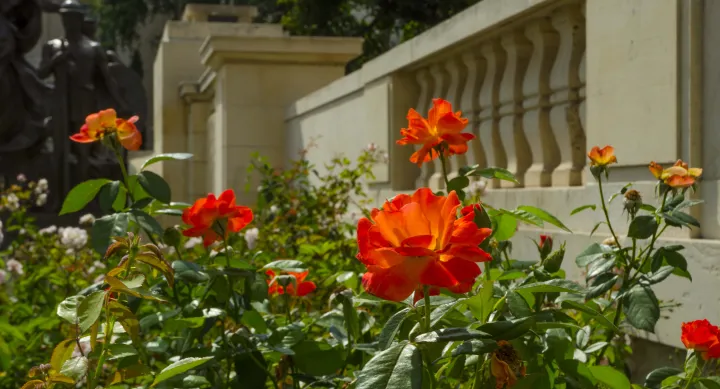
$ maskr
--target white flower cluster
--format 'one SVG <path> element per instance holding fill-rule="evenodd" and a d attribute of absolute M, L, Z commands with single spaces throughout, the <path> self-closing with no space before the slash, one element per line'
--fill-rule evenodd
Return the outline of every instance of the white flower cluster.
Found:
<path fill-rule="evenodd" d="M 84 229 L 73 227 L 63 227 L 58 230 L 59 235 L 61 244 L 65 246 L 70 249 L 78 250 L 84 248 L 88 241 L 88 232 Z"/>
<path fill-rule="evenodd" d="M 89 213 L 80 217 L 79 222 L 80 225 L 86 225 L 90 226 L 94 223 L 95 219 L 94 215 L 93 215 Z"/>
<path fill-rule="evenodd" d="M 20 276 L 24 274 L 24 271 L 22 263 L 21 263 L 15 259 L 11 259 L 6 262 L 6 269 L 10 272 Z"/>
<path fill-rule="evenodd" d="M 97 261 L 94 261 L 94 262 L 90 268 L 88 268 L 88 273 L 91 274 L 92 274 L 99 269 L 105 269 L 106 267 L 106 265 L 101 262 Z"/>
<path fill-rule="evenodd" d="M 38 231 L 40 235 L 50 235 L 54 234 L 58 231 L 58 227 L 54 225 L 51 225 Z"/>
<path fill-rule="evenodd" d="M 252 228 L 247 230 L 244 234 L 244 237 L 247 244 L 247 247 L 251 250 L 255 248 L 256 246 L 257 240 L 259 236 L 259 232 L 258 228 Z"/>
<path fill-rule="evenodd" d="M 197 245 L 203 243 L 203 239 L 200 237 L 190 237 L 192 238 L 188 239 L 184 246 L 185 249 L 191 249 Z"/>
<path fill-rule="evenodd" d="M 34 191 L 37 196 L 35 200 L 35 205 L 39 207 L 43 206 L 47 203 L 48 195 L 48 188 L 49 188 L 47 179 L 41 178 L 43 179 L 38 180 L 37 184 Z"/>
<path fill-rule="evenodd" d="M 20 205 L 19 198 L 13 193 L 11 193 L 6 196 L 6 200 L 7 206 L 10 211 L 14 211 L 18 210 Z"/>

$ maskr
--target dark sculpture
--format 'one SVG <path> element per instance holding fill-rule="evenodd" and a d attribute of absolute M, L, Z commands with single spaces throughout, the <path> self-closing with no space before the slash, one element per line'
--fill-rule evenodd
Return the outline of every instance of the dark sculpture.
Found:
<path fill-rule="evenodd" d="M 46 113 L 44 109 L 45 98 L 50 88 L 38 78 L 34 68 L 23 58 L 36 44 L 41 34 L 41 8 L 37 2 L 24 0 L 2 0 L 0 4 L 0 103 L 0 164 L 8 165 L 8 159 L 15 161 L 26 159 L 37 153 L 48 135 L 44 127 Z M 6 169 L 6 173 L 13 174 Z"/>
<path fill-rule="evenodd" d="M 97 24 L 86 7 L 73 0 L 0 0 L 0 179 L 7 182 L 21 172 L 32 178 L 44 177 L 50 180 L 53 204 L 47 206 L 57 210 L 65 194 L 76 184 L 87 179 L 102 177 L 116 179 L 121 177 L 115 156 L 98 142 L 91 144 L 77 144 L 70 141 L 69 136 L 78 131 L 83 124 L 87 115 L 109 108 L 115 108 L 120 118 L 139 115 L 142 121 L 136 124 L 143 135 L 143 149 L 151 149 L 151 135 L 147 125 L 147 101 L 141 79 L 118 59 L 114 52 L 105 50 L 95 39 Z M 42 11 L 60 14 L 65 32 L 65 37 L 49 40 L 42 48 L 42 59 L 37 70 L 25 60 L 24 56 L 36 46 L 42 33 Z M 54 84 L 42 82 L 52 77 Z"/>

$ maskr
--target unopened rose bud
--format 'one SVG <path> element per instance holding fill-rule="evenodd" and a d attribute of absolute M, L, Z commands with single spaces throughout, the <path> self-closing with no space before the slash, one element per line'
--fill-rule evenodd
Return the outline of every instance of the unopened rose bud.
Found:
<path fill-rule="evenodd" d="M 609 237 L 604 240 L 603 240 L 602 244 L 608 246 L 614 247 L 617 246 L 615 239 L 613 237 Z"/>

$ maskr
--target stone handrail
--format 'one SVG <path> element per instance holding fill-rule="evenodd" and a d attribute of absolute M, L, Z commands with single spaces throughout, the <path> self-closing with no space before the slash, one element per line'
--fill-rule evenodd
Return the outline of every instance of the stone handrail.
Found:
<path fill-rule="evenodd" d="M 380 172 L 378 182 L 387 181 L 393 189 L 409 190 L 422 185 L 441 190 L 444 185 L 439 161 L 423 165 L 419 170 L 407 161 L 408 153 L 393 146 L 408 108 L 413 107 L 425 115 L 434 96 L 448 100 L 470 120 L 467 130 L 477 136 L 467 154 L 451 160 L 451 171 L 455 172 L 466 163 L 507 168 L 517 175 L 520 184 L 490 182 L 491 187 L 582 186 L 586 144 L 584 132 L 585 38 L 584 1 L 552 0 L 485 0 L 414 39 L 404 43 L 368 63 L 360 70 L 292 104 L 287 111 L 289 139 L 297 138 L 296 130 L 303 131 L 303 120 L 312 121 L 313 116 L 331 115 L 344 104 L 356 105 L 358 109 L 368 109 L 368 103 L 346 98 L 359 92 L 367 99 L 378 99 L 377 93 L 366 93 L 369 86 L 386 82 L 387 112 L 366 112 L 374 117 L 366 123 L 365 133 L 375 135 L 376 139 L 368 138 L 391 151 L 389 173 Z M 353 155 L 353 151 L 345 148 L 359 145 L 347 142 L 332 149 Z M 298 142 L 291 142 L 289 147 L 298 146 Z"/>

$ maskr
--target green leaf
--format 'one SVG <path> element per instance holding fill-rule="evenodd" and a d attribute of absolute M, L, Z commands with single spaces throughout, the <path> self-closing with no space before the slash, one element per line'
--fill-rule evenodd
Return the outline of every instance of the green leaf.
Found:
<path fill-rule="evenodd" d="M 172 263 L 172 267 L 174 271 L 174 276 L 175 280 L 181 280 L 190 283 L 198 283 L 203 282 L 209 280 L 209 276 L 205 273 L 201 271 L 203 269 L 198 265 L 191 262 L 177 260 Z"/>
<path fill-rule="evenodd" d="M 443 304 L 437 307 L 431 311 L 431 316 L 430 320 L 431 328 L 436 326 L 448 313 L 455 309 L 456 306 L 464 301 L 464 299 L 459 299 L 449 303 Z"/>
<path fill-rule="evenodd" d="M 519 183 L 514 175 L 509 171 L 503 168 L 491 167 L 481 169 L 478 165 L 473 165 L 475 166 L 469 168 L 469 170 L 463 175 L 467 176 L 482 177 L 490 179 L 498 179 L 507 181 L 515 183 Z"/>
<path fill-rule="evenodd" d="M 133 208 L 130 211 L 134 221 L 147 233 L 151 233 L 160 236 L 164 235 L 164 231 L 162 227 L 156 219 L 142 210 Z"/>
<path fill-rule="evenodd" d="M 609 271 L 615 267 L 615 259 L 612 257 L 608 258 L 603 258 L 593 262 L 590 265 L 587 272 L 586 279 L 591 279 Z"/>
<path fill-rule="evenodd" d="M 498 346 L 496 341 L 489 339 L 473 339 L 465 341 L 452 351 L 452 356 L 455 357 L 461 355 L 482 355 L 494 351 Z"/>
<path fill-rule="evenodd" d="M 163 382 L 173 377 L 198 367 L 210 361 L 214 357 L 207 357 L 199 358 L 189 357 L 191 358 L 186 358 L 173 363 L 162 370 L 156 377 L 152 385 L 150 386 L 154 387 Z"/>
<path fill-rule="evenodd" d="M 482 323 L 485 322 L 492 311 L 494 304 L 493 288 L 494 282 L 490 281 L 481 281 L 481 287 L 476 295 L 464 300 L 463 303 L 467 305 L 474 317 Z"/>
<path fill-rule="evenodd" d="M 373 356 L 373 357 L 358 374 L 356 389 L 421 389 L 423 378 L 423 365 L 420 350 L 413 345 L 406 342 L 402 342 L 396 344 L 385 350 Z"/>
<path fill-rule="evenodd" d="M 683 209 L 688 208 L 704 203 L 704 200 L 686 199 L 683 201 L 675 207 L 674 211 L 679 211 Z"/>
<path fill-rule="evenodd" d="M 334 348 L 327 343 L 308 340 L 304 340 L 293 346 L 292 349 L 295 353 L 293 360 L 296 367 L 301 371 L 312 376 L 321 376 L 333 374 L 344 366 L 345 360 L 343 353 L 338 349 Z"/>
<path fill-rule="evenodd" d="M 626 315 L 628 322 L 636 328 L 642 330 L 654 333 L 656 323 L 659 319 L 660 315 L 659 303 L 654 293 L 650 287 L 640 285 L 636 285 L 630 289 L 624 297 L 626 304 Z"/>
<path fill-rule="evenodd" d="M 303 262 L 296 260 L 279 260 L 268 263 L 262 269 L 273 269 L 291 272 L 301 272 L 305 270 L 305 265 Z"/>
<path fill-rule="evenodd" d="M 690 274 L 687 270 L 687 261 L 683 255 L 676 250 L 671 250 L 671 247 L 661 247 L 654 253 L 651 265 L 651 271 L 656 272 L 664 265 L 674 266 L 673 274 L 686 278 L 692 281 L 692 278 Z"/>
<path fill-rule="evenodd" d="M 137 176 L 138 182 L 147 193 L 154 198 L 162 203 L 169 204 L 171 201 L 171 190 L 169 184 L 160 176 L 150 171 L 141 171 Z"/>
<path fill-rule="evenodd" d="M 78 324 L 81 332 L 82 333 L 89 329 L 98 319 L 103 309 L 106 293 L 105 291 L 98 291 L 91 294 L 84 299 L 80 303 L 77 309 Z"/>
<path fill-rule="evenodd" d="M 504 272 L 499 276 L 495 279 L 499 281 L 504 280 L 513 280 L 525 277 L 526 275 L 523 271 L 519 270 L 509 270 Z"/>
<path fill-rule="evenodd" d="M 186 153 L 164 153 L 166 154 L 161 154 L 154 156 L 150 158 L 141 166 L 141 170 L 143 170 L 151 165 L 161 161 L 172 160 L 186 160 L 192 158 L 194 154 Z"/>
<path fill-rule="evenodd" d="M 449 181 L 448 189 L 447 187 L 448 192 L 453 191 L 453 190 L 457 192 L 461 191 L 468 186 L 469 186 L 469 180 L 467 177 L 463 176 L 458 176 Z"/>
<path fill-rule="evenodd" d="M 610 366 L 601 366 L 590 366 L 589 368 L 593 376 L 600 382 L 606 385 L 610 389 L 627 389 L 631 387 L 631 384 L 627 376 Z"/>
<path fill-rule="evenodd" d="M 495 220 L 495 227 L 493 230 L 493 236 L 496 240 L 500 241 L 504 241 L 508 240 L 514 236 L 516 232 L 517 228 L 517 219 L 512 215 L 503 213 L 498 216 Z"/>
<path fill-rule="evenodd" d="M 136 355 L 138 354 L 137 350 L 133 346 L 119 343 L 113 344 L 108 344 L 108 360 L 115 360 Z"/>
<path fill-rule="evenodd" d="M 508 304 L 508 308 L 513 315 L 517 317 L 524 317 L 532 315 L 532 310 L 529 305 L 527 301 L 517 292 L 509 291 L 506 295 L 506 300 Z"/>
<path fill-rule="evenodd" d="M 212 385 L 206 378 L 202 376 L 193 375 L 189 375 L 183 378 L 183 388 L 199 388 L 208 387 Z M 243 375 L 238 374 L 238 376 L 241 376 L 245 378 L 245 380 L 249 380 L 249 376 L 247 374 Z M 237 363 L 236 361 L 236 373 L 237 371 Z"/>
<path fill-rule="evenodd" d="M 116 213 L 96 219 L 91 229 L 92 245 L 95 250 L 103 256 L 107 250 L 107 248 L 111 242 L 111 238 L 115 236 L 126 236 L 128 229 L 129 217 L 129 213 Z"/>
<path fill-rule="evenodd" d="M 612 273 L 606 273 L 599 276 L 593 280 L 591 286 L 587 291 L 585 297 L 588 300 L 599 296 L 605 293 L 611 289 L 616 283 L 619 278 L 619 276 Z"/>
<path fill-rule="evenodd" d="M 264 388 L 268 377 L 267 368 L 267 364 L 261 352 L 248 350 L 235 355 L 235 364 L 234 362 L 236 377 L 235 382 L 237 386 L 233 385 L 230 387 L 234 388 L 247 389 Z"/>
<path fill-rule="evenodd" d="M 494 340 L 512 340 L 520 337 L 527 333 L 531 329 L 535 322 L 533 317 L 524 318 L 508 321 L 501 321 L 483 324 L 477 328 L 477 330 L 491 335 Z"/>
<path fill-rule="evenodd" d="M 607 328 L 618 333 L 619 329 L 599 311 L 596 310 L 588 306 L 578 302 L 570 300 L 563 300 L 560 306 L 564 309 L 572 309 L 589 314 L 602 325 Z"/>
<path fill-rule="evenodd" d="M 472 330 L 467 328 L 445 328 L 418 335 L 412 340 L 416 343 L 435 343 L 474 339 L 487 339 L 492 338 L 492 335 L 488 333 L 476 330 Z"/>
<path fill-rule="evenodd" d="M 594 211 L 596 210 L 597 206 L 593 204 L 587 204 L 589 205 L 584 205 L 576 208 L 572 210 L 570 214 L 571 216 L 581 212 L 587 209 L 591 209 Z"/>
<path fill-rule="evenodd" d="M 405 308 L 392 315 L 386 323 L 378 337 L 378 346 L 379 350 L 384 350 L 388 348 L 392 343 L 396 335 L 400 329 L 402 324 L 407 317 L 410 312 L 410 308 Z"/>
<path fill-rule="evenodd" d="M 77 381 L 79 380 L 87 374 L 88 368 L 89 363 L 87 358 L 83 356 L 72 358 L 64 362 L 60 371 L 60 374 L 71 378 Z"/>
<path fill-rule="evenodd" d="M 663 281 L 671 275 L 676 269 L 672 266 L 663 266 L 656 272 L 649 276 L 648 279 L 650 285 L 656 284 Z"/>
<path fill-rule="evenodd" d="M 268 328 L 266 323 L 261 314 L 256 311 L 252 310 L 247 310 L 242 314 L 241 322 L 245 325 L 256 330 L 257 333 L 262 334 L 266 333 Z"/>
<path fill-rule="evenodd" d="M 77 310 L 78 306 L 85 297 L 86 296 L 78 295 L 76 296 L 71 296 L 67 298 L 58 305 L 57 311 L 57 315 L 70 323 L 74 325 L 77 324 Z"/>
<path fill-rule="evenodd" d="M 541 220 L 555 226 L 568 232 L 572 233 L 572 231 L 564 225 L 561 221 L 551 214 L 544 210 L 536 207 L 528 206 L 520 206 L 516 209 L 532 214 Z"/>
<path fill-rule="evenodd" d="M 582 388 L 595 388 L 597 384 L 597 381 L 593 374 L 587 365 L 577 360 L 562 360 L 557 362 L 562 371 L 567 375 L 577 380 L 580 384 Z"/>
<path fill-rule="evenodd" d="M 671 367 L 661 367 L 650 372 L 645 378 L 645 386 L 650 389 L 660 389 L 664 380 L 669 377 L 678 375 L 684 372 L 680 369 Z"/>
<path fill-rule="evenodd" d="M 607 346 L 608 342 L 597 342 L 589 346 L 584 350 L 583 350 L 586 354 L 590 354 L 600 350 Z"/>
<path fill-rule="evenodd" d="M 563 292 L 576 294 L 580 294 L 583 292 L 583 288 L 576 283 L 568 280 L 560 279 L 554 279 L 548 281 L 523 285 L 516 288 L 515 290 L 518 291 L 534 293 L 558 293 Z"/>
<path fill-rule="evenodd" d="M 581 253 L 576 257 L 576 264 L 580 267 L 584 267 L 597 260 L 612 252 L 612 250 L 609 246 L 601 245 L 597 243 L 593 243 L 593 244 L 589 246 Z"/>
<path fill-rule="evenodd" d="M 716 376 L 712 376 L 710 377 L 706 377 L 698 379 L 700 383 L 708 389 L 720 389 L 720 377 Z"/>
<path fill-rule="evenodd" d="M 0 333 L 5 333 L 10 335 L 22 342 L 26 342 L 27 340 L 21 331 L 17 327 L 12 325 L 5 321 L 0 321 Z M 6 320 L 8 319 L 3 319 Z"/>
<path fill-rule="evenodd" d="M 630 238 L 641 239 L 647 239 L 651 237 L 657 231 L 658 227 L 658 223 L 654 216 L 648 215 L 641 215 L 635 217 L 631 222 L 629 227 L 627 236 Z"/>
<path fill-rule="evenodd" d="M 120 192 L 121 182 L 116 180 L 108 183 L 103 186 L 99 192 L 98 199 L 101 209 L 105 211 L 110 211 L 115 203 Z"/>
<path fill-rule="evenodd" d="M 680 227 L 684 226 L 688 227 L 691 226 L 700 227 L 700 223 L 692 216 L 688 214 L 681 211 L 676 212 L 662 213 L 661 216 L 665 219 L 667 223 L 673 226 Z"/>
<path fill-rule="evenodd" d="M 103 186 L 111 181 L 107 179 L 92 179 L 79 184 L 72 189 L 65 198 L 61 210 L 59 214 L 62 215 L 69 213 L 80 211 L 89 203 L 94 199 Z"/>

